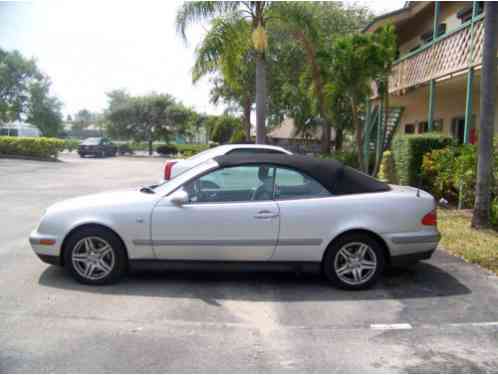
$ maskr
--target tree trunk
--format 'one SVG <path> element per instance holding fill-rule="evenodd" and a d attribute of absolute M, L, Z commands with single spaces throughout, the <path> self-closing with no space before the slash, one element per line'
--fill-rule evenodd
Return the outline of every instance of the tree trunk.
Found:
<path fill-rule="evenodd" d="M 344 130 L 341 128 L 343 127 L 336 127 L 335 147 L 335 151 L 340 151 L 342 150 L 344 135 Z"/>
<path fill-rule="evenodd" d="M 257 53 L 256 56 L 256 144 L 265 144 L 266 142 L 265 126 L 266 114 L 266 64 L 265 57 L 263 53 Z"/>
<path fill-rule="evenodd" d="M 357 148 L 358 163 L 361 170 L 368 173 L 368 163 L 365 167 L 362 143 L 363 137 L 363 130 L 359 122 L 356 100 L 354 98 L 351 100 L 352 112 L 352 119 L 353 129 L 355 129 Z"/>
<path fill-rule="evenodd" d="M 322 125 L 321 146 L 321 153 L 326 154 L 330 154 L 331 134 L 331 128 L 330 124 L 327 120 L 327 119 L 323 118 L 322 121 Z"/>
<path fill-rule="evenodd" d="M 325 96 L 323 88 L 323 84 L 320 67 L 316 59 L 316 54 L 315 47 L 311 41 L 302 30 L 293 32 L 294 37 L 302 44 L 307 56 L 308 62 L 311 68 L 311 73 L 315 94 L 318 100 L 319 108 L 319 112 L 322 119 L 321 153 L 326 154 L 330 154 L 331 142 L 331 126 L 325 102 Z"/>
<path fill-rule="evenodd" d="M 148 152 L 149 156 L 152 156 L 153 152 L 153 143 L 151 138 L 149 138 L 148 143 Z"/>
<path fill-rule="evenodd" d="M 252 143 L 251 140 L 251 115 L 252 99 L 248 97 L 244 101 L 243 108 L 244 124 L 245 126 L 246 140 L 248 143 Z"/>
<path fill-rule="evenodd" d="M 478 155 L 477 178 L 475 196 L 475 206 L 471 226 L 475 228 L 483 228 L 490 227 L 490 189 L 493 158 L 493 143 L 495 112 L 496 94 L 496 65 L 497 45 L 498 23 L 498 3 L 494 2 L 487 2 L 485 7 L 484 30 L 483 54 L 480 87 L 480 110 Z"/>
<path fill-rule="evenodd" d="M 382 161 L 386 134 L 389 114 L 389 99 L 388 95 L 387 84 L 381 100 L 385 101 L 384 102 L 384 111 L 382 119 L 383 121 L 383 126 L 381 135 L 380 140 L 380 146 L 378 146 L 379 151 L 376 152 L 376 156 L 374 168 L 371 175 L 374 177 L 378 174 L 380 167 Z"/>

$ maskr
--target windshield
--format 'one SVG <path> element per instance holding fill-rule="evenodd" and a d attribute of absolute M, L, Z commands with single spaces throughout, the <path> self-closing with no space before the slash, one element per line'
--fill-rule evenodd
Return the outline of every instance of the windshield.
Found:
<path fill-rule="evenodd" d="M 80 144 L 85 145 L 99 145 L 100 143 L 101 138 L 87 138 Z"/>
<path fill-rule="evenodd" d="M 210 159 L 184 172 L 177 176 L 173 179 L 162 183 L 158 185 L 153 187 L 154 192 L 164 195 L 168 194 L 179 186 L 188 181 L 197 175 L 203 172 L 218 166 L 218 163 L 211 159 Z"/>

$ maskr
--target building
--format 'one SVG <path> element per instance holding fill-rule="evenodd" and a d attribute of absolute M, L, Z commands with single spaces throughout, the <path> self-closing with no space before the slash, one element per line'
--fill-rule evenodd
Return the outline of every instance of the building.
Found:
<path fill-rule="evenodd" d="M 398 40 L 398 57 L 393 66 L 389 79 L 389 111 L 379 109 L 380 104 L 377 89 L 373 83 L 373 95 L 370 102 L 370 114 L 380 113 L 388 116 L 391 133 L 417 134 L 429 131 L 439 131 L 452 137 L 459 143 L 476 142 L 477 136 L 475 129 L 479 120 L 480 82 L 484 28 L 483 22 L 486 12 L 485 2 L 407 2 L 402 9 L 377 17 L 365 28 L 364 32 L 372 32 L 389 23 L 394 25 Z M 495 128 L 498 133 L 498 119 L 495 123 Z M 388 131 L 387 138 L 392 138 Z"/>
<path fill-rule="evenodd" d="M 298 132 L 295 126 L 294 118 L 287 118 L 282 121 L 282 123 L 270 131 L 267 135 L 268 143 L 285 148 L 292 152 L 304 154 L 309 153 L 320 153 L 321 135 L 321 129 L 319 128 L 310 131 L 306 136 Z M 332 129 L 331 137 L 334 139 L 334 129 Z"/>
<path fill-rule="evenodd" d="M 41 132 L 33 125 L 25 122 L 19 121 L 12 122 L 4 123 L 5 124 L 0 123 L 0 136 L 12 136 L 33 137 L 41 137 Z"/>

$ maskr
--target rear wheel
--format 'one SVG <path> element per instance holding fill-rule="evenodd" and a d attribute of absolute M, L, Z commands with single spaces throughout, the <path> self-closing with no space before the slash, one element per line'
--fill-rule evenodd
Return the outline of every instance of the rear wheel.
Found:
<path fill-rule="evenodd" d="M 68 240 L 64 252 L 64 262 L 74 278 L 81 283 L 93 285 L 100 285 L 113 283 L 117 281 L 125 274 L 127 267 L 127 258 L 125 250 L 119 238 L 112 232 L 102 228 L 96 227 L 87 227 L 73 234 Z"/>
<path fill-rule="evenodd" d="M 325 256 L 322 265 L 324 274 L 331 282 L 340 287 L 345 289 L 356 290 L 368 288 L 376 282 L 381 274 L 385 264 L 385 258 L 382 245 L 370 235 L 362 233 L 353 233 L 344 235 L 332 243 Z"/>

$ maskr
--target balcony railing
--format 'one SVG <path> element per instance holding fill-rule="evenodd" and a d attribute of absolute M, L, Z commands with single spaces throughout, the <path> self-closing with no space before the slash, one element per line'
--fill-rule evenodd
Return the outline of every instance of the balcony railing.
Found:
<path fill-rule="evenodd" d="M 403 91 L 408 88 L 422 84 L 433 79 L 437 79 L 466 69 L 472 66 L 480 64 L 482 57 L 483 35 L 483 14 L 453 30 L 448 33 L 437 38 L 432 42 L 411 53 L 404 56 L 395 62 L 392 68 L 389 81 L 389 89 L 390 93 L 398 93 Z"/>

